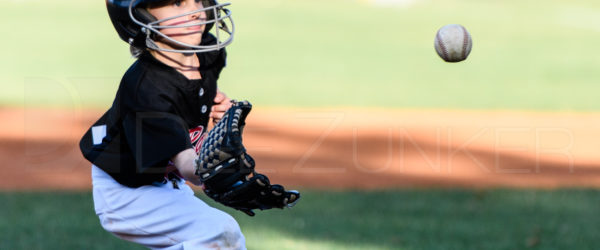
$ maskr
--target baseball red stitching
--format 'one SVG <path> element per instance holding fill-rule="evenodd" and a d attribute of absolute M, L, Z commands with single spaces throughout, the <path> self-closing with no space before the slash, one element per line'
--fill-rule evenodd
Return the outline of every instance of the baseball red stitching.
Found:
<path fill-rule="evenodd" d="M 462 60 L 466 59 L 467 53 L 467 49 L 469 41 L 469 36 L 465 28 L 462 25 L 460 26 L 463 31 L 464 40 L 463 43 Z"/>
<path fill-rule="evenodd" d="M 443 58 L 446 60 L 449 60 L 448 53 L 446 48 L 443 43 L 440 35 L 440 31 L 436 34 L 438 42 L 438 44 L 441 49 L 443 54 Z"/>

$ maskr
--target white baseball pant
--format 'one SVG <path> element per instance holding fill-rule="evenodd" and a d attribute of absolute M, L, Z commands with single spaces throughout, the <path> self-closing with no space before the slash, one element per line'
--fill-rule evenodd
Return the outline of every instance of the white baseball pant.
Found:
<path fill-rule="evenodd" d="M 92 165 L 93 195 L 95 211 L 103 228 L 122 239 L 137 243 L 153 249 L 169 250 L 182 249 L 245 249 L 245 239 L 238 224 L 229 214 L 209 206 L 201 200 L 194 196 L 194 192 L 183 180 L 177 184 L 179 189 L 174 188 L 173 183 L 143 186 L 138 188 L 130 188 L 120 184 L 98 167 Z"/>

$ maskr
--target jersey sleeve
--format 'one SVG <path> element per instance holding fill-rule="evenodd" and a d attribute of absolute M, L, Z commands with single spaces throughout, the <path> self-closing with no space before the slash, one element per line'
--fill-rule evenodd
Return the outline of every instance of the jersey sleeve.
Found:
<path fill-rule="evenodd" d="M 187 127 L 181 118 L 170 113 L 162 112 L 132 112 L 125 116 L 123 122 L 123 128 L 126 140 L 135 160 L 138 173 L 150 173 L 163 171 L 172 157 L 182 151 L 192 147 L 188 132 Z"/>
<path fill-rule="evenodd" d="M 187 124 L 178 113 L 176 102 L 183 98 L 178 98 L 177 90 L 167 85 L 163 85 L 146 81 L 143 85 L 139 85 L 135 91 L 135 95 L 126 95 L 134 98 L 123 102 L 127 107 L 122 122 L 124 137 L 135 160 L 138 173 L 151 173 L 163 171 L 170 159 L 178 153 L 189 148 L 193 147 L 190 140 Z"/>

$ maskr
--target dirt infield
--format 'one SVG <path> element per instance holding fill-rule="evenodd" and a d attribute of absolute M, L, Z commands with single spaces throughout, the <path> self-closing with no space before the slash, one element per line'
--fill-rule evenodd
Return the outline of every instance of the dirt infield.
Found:
<path fill-rule="evenodd" d="M 579 114 L 565 113 L 495 112 L 463 111 L 339 109 L 289 109 L 255 108 L 249 117 L 244 139 L 249 152 L 256 158 L 258 171 L 267 173 L 273 181 L 295 187 L 349 189 L 368 189 L 398 187 L 462 187 L 475 188 L 498 187 L 534 187 L 545 188 L 568 187 L 600 187 L 600 115 L 596 113 Z M 89 163 L 81 157 L 77 144 L 84 130 L 100 115 L 102 111 L 77 109 L 13 109 L 0 109 L 0 156 L 2 161 L 0 189 L 9 190 L 46 189 L 89 189 L 91 184 Z"/>

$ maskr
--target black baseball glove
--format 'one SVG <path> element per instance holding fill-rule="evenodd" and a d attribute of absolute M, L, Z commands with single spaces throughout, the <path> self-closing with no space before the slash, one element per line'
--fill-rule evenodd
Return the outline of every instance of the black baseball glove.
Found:
<path fill-rule="evenodd" d="M 235 102 L 210 132 L 203 142 L 197 161 L 196 175 L 202 180 L 204 192 L 212 199 L 222 204 L 239 210 L 251 216 L 255 215 L 252 209 L 264 209 L 291 207 L 300 199 L 300 193 L 294 190 L 286 191 L 282 185 L 272 184 L 266 176 L 255 172 L 255 162 L 251 156 L 247 154 L 242 142 L 242 134 L 246 118 L 252 107 L 248 101 Z"/>

